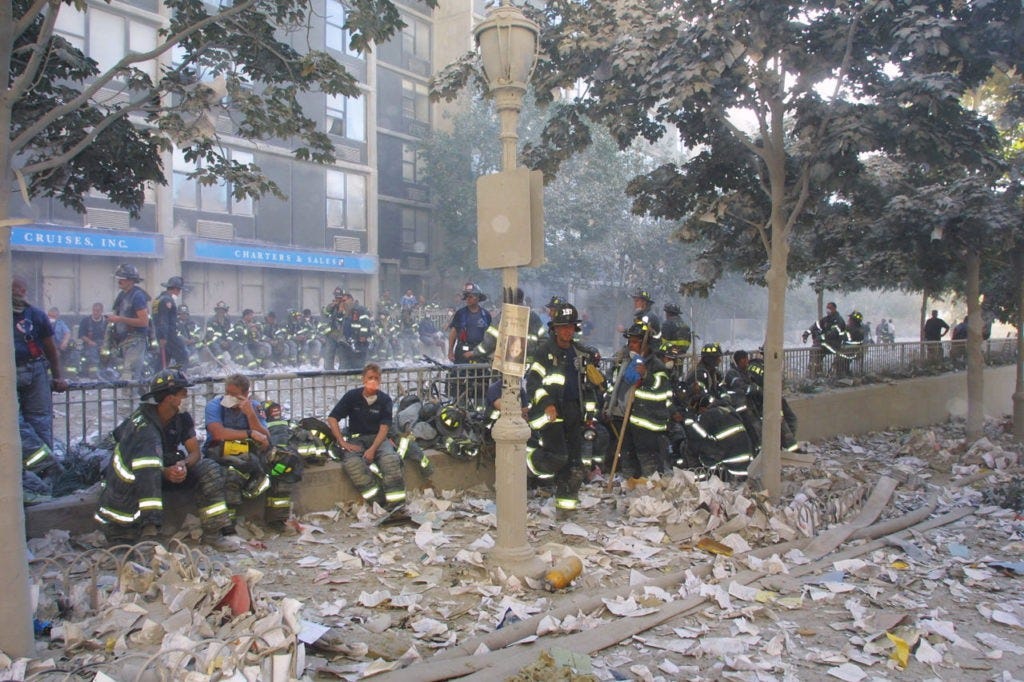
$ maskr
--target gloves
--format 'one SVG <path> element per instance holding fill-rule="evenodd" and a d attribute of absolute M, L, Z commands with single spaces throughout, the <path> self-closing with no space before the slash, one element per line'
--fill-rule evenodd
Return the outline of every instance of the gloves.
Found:
<path fill-rule="evenodd" d="M 637 368 L 637 363 L 639 362 L 639 358 L 632 358 L 623 371 L 623 380 L 628 384 L 636 384 L 641 380 L 641 376 Z"/>

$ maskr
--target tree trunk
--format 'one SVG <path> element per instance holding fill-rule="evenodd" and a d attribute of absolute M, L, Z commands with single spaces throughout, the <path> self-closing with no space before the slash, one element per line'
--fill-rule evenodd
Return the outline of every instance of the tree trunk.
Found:
<path fill-rule="evenodd" d="M 1015 254 L 1015 268 L 1018 290 L 1017 315 L 1016 324 L 1018 334 L 1017 345 L 1016 372 L 1016 380 L 1015 391 L 1012 398 L 1013 404 L 1013 437 L 1018 442 L 1024 442 L 1024 249 L 1018 249 Z"/>
<path fill-rule="evenodd" d="M 927 312 L 930 296 L 930 292 L 927 290 L 923 290 L 921 304 L 919 319 L 919 342 L 920 340 L 923 344 L 925 340 L 924 333 L 924 326 L 927 319 Z M 922 349 L 922 354 L 925 352 Z"/>
<path fill-rule="evenodd" d="M 0 601 L 0 650 L 12 657 L 25 657 L 34 655 L 34 639 L 21 478 L 22 464 L 20 436 L 18 426 L 18 402 L 16 398 L 16 378 L 12 328 L 0 334 L 0 384 L 9 387 L 5 393 L 9 399 L 0 402 L 0 432 L 9 435 L 0 439 L 0 461 L 8 474 L 0 478 L 0 546 L 4 547 L 0 555 L 0 573 L 4 580 L 4 597 Z M 10 228 L 5 225 L 0 231 L 0 281 L 7 285 L 8 294 L 0 297 L 0 318 L 11 323 L 13 314 L 10 292 L 11 277 Z M 0 221 L 9 218 L 9 187 L 16 185 L 10 172 L 4 172 L 2 177 L 7 179 L 7 187 L 0 188 Z M 10 158 L 5 149 L 0 149 L 0 159 Z M 6 144 L 5 135 L 0 138 L 0 147 Z M 4 171 L 9 170 L 9 165 L 4 164 Z"/>
<path fill-rule="evenodd" d="M 980 298 L 980 254 L 976 252 L 968 252 L 966 262 L 966 297 L 968 316 L 967 361 L 967 408 L 966 437 L 969 444 L 983 435 L 984 418 L 983 403 L 984 359 L 981 352 L 983 321 Z"/>
<path fill-rule="evenodd" d="M 817 315 L 815 319 L 820 320 L 824 315 L 824 290 L 821 288 L 817 288 L 816 291 Z"/>

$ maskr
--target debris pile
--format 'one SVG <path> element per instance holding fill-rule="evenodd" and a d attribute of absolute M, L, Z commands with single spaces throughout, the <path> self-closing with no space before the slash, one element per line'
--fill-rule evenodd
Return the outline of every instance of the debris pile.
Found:
<path fill-rule="evenodd" d="M 623 481 L 609 494 L 600 479 L 584 488 L 580 509 L 570 522 L 557 521 L 553 498 L 544 489 L 530 490 L 528 540 L 544 565 L 583 566 L 569 581 L 508 575 L 486 558 L 496 540 L 493 495 L 484 489 L 412 495 L 404 521 L 385 526 L 383 509 L 352 505 L 293 521 L 294 535 L 255 536 L 232 559 L 231 569 L 172 540 L 165 549 L 148 544 L 126 554 L 95 550 L 77 555 L 69 548 L 91 539 L 48 536 L 48 546 L 34 546 L 33 574 L 41 594 L 38 618 L 54 621 L 49 659 L 31 662 L 70 670 L 86 664 L 124 680 L 123 666 L 141 665 L 143 650 L 162 669 L 228 677 L 269 680 L 277 659 L 284 679 L 453 679 L 682 679 L 1017 679 L 1024 666 L 1024 518 L 995 502 L 996 491 L 1019 485 L 1020 448 L 993 422 L 985 438 L 965 448 L 959 425 L 833 439 L 807 448 L 806 460 L 783 470 L 786 486 L 781 503 L 773 506 L 764 496 L 714 479 L 698 482 L 690 473 Z M 242 581 L 252 592 L 252 610 L 234 615 L 224 599 Z"/>

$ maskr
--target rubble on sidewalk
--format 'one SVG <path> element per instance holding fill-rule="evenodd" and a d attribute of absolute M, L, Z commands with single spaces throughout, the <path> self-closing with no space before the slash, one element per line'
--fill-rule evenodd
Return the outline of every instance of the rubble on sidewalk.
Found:
<path fill-rule="evenodd" d="M 245 529 L 246 551 L 232 555 L 204 554 L 171 539 L 164 548 L 147 543 L 116 560 L 101 549 L 81 549 L 86 539 L 53 533 L 33 545 L 33 577 L 41 598 L 36 617 L 54 621 L 50 644 L 28 664 L 28 675 L 46 664 L 68 670 L 85 665 L 121 680 L 150 656 L 156 668 L 177 671 L 171 679 L 207 680 L 215 670 L 227 679 L 270 679 L 273 665 L 289 666 L 287 679 L 420 679 L 418 670 L 442 671 L 445 661 L 471 659 L 492 679 L 531 674 L 524 664 L 575 668 L 576 679 L 674 680 L 679 679 L 1016 679 L 1024 665 L 1024 593 L 1015 564 L 1024 559 L 1024 521 L 1014 510 L 997 504 L 992 491 L 1019 484 L 1020 450 L 993 421 L 986 438 L 964 448 L 959 425 L 833 439 L 807 447 L 814 464 L 785 470 L 782 503 L 773 506 L 764 496 L 715 479 L 700 481 L 687 472 L 635 481 L 607 493 L 602 481 L 584 486 L 581 509 L 570 521 L 557 521 L 552 497 L 538 490 L 529 497 L 529 542 L 547 566 L 568 555 L 582 559 L 583 572 L 564 588 L 549 593 L 542 575 L 521 578 L 490 571 L 486 553 L 494 546 L 495 512 L 492 494 L 484 489 L 410 495 L 407 525 L 379 525 L 384 509 L 356 505 L 291 521 L 288 535 Z M 879 521 L 900 518 L 932 502 L 936 516 L 967 506 L 971 515 L 945 525 L 849 542 L 819 561 L 800 548 L 858 516 L 884 475 L 899 482 Z M 588 653 L 562 654 L 565 638 L 595 637 L 625 624 L 651 622 L 673 609 L 674 616 Z M 234 615 L 217 608 L 237 574 L 251 591 L 253 612 Z M 520 640 L 534 642 L 512 665 L 499 655 Z M 518 638 L 496 644 L 503 631 Z"/>

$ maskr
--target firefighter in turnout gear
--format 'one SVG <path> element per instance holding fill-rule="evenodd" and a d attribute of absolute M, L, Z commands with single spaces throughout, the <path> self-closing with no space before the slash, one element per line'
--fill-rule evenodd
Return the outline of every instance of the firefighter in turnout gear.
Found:
<path fill-rule="evenodd" d="M 217 396 L 208 402 L 205 409 L 207 439 L 204 445 L 204 454 L 224 467 L 226 500 L 234 515 L 243 498 L 254 498 L 270 489 L 270 479 L 265 470 L 265 457 L 270 453 L 270 436 L 261 404 L 249 397 L 250 383 L 248 376 L 233 374 L 225 378 L 224 394 Z M 280 504 L 286 508 L 291 504 L 287 500 Z"/>
<path fill-rule="evenodd" d="M 725 480 L 744 480 L 747 475 L 747 468 L 754 455 L 754 445 L 741 419 L 727 403 L 709 394 L 704 394 L 695 399 L 694 404 L 697 415 L 695 419 L 687 422 L 688 447 L 703 468 Z"/>
<path fill-rule="evenodd" d="M 751 361 L 748 371 L 750 381 L 747 390 L 747 406 L 754 417 L 758 431 L 756 446 L 760 444 L 763 424 L 763 413 L 764 397 L 763 392 L 764 364 L 760 361 Z M 796 437 L 797 421 L 797 416 L 783 396 L 782 405 L 781 446 L 784 451 L 797 451 L 799 447 Z"/>
<path fill-rule="evenodd" d="M 221 469 L 216 463 L 201 456 L 193 419 L 189 413 L 180 410 L 191 383 L 179 369 L 160 371 L 151 381 L 138 409 L 114 430 L 115 449 L 105 472 L 103 485 L 95 518 L 111 541 L 135 541 L 156 535 L 162 523 L 164 490 L 187 489 L 193 491 L 203 530 L 204 541 L 220 549 L 233 550 L 235 546 L 222 540 L 222 533 L 230 527 L 230 517 L 224 498 L 224 481 Z"/>
<path fill-rule="evenodd" d="M 263 401 L 262 407 L 266 416 L 271 448 L 266 467 L 271 482 L 266 499 L 265 521 L 271 529 L 282 530 L 291 513 L 292 501 L 291 497 L 296 483 L 301 481 L 305 461 L 296 447 L 292 423 L 284 417 L 281 405 L 271 400 Z"/>
<path fill-rule="evenodd" d="M 673 303 L 668 303 L 663 306 L 666 318 L 662 325 L 662 350 L 675 349 L 675 354 L 679 356 L 685 355 L 689 352 L 692 342 L 692 330 L 682 319 L 679 307 Z"/>
<path fill-rule="evenodd" d="M 633 301 L 634 306 L 633 317 L 633 323 L 639 323 L 647 325 L 650 331 L 650 338 L 655 342 L 654 346 L 656 348 L 662 337 L 662 329 L 661 320 L 654 310 L 653 306 L 654 302 L 650 294 L 646 289 L 641 288 L 636 290 L 630 295 Z"/>
<path fill-rule="evenodd" d="M 699 362 L 687 375 L 685 382 L 689 393 L 691 397 L 707 394 L 717 398 L 721 396 L 723 389 L 723 377 L 719 367 L 722 351 L 720 344 L 714 342 L 705 344 L 702 348 Z"/>
<path fill-rule="evenodd" d="M 228 316 L 229 306 L 223 301 L 218 301 L 215 306 L 213 318 L 209 319 L 206 324 L 205 345 L 213 357 L 224 355 L 233 360 L 237 354 L 242 354 L 242 348 L 233 338 L 234 325 Z"/>
<path fill-rule="evenodd" d="M 404 503 L 406 494 L 401 458 L 388 437 L 393 418 L 393 402 L 390 396 L 379 389 L 381 376 L 379 365 L 369 363 L 362 370 L 362 387 L 347 391 L 331 411 L 327 421 L 337 445 L 342 451 L 342 467 L 365 501 L 371 503 L 376 500 L 382 501 L 385 507 L 396 507 Z M 346 436 L 341 430 L 340 422 L 347 418 Z"/>
<path fill-rule="evenodd" d="M 532 452 L 528 450 L 527 465 L 530 472 L 541 479 L 555 479 L 555 508 L 565 513 L 579 508 L 579 490 L 587 472 L 582 459 L 584 425 L 596 417 L 597 397 L 593 384 L 588 380 L 586 366 L 594 360 L 589 350 L 573 341 L 579 326 L 578 311 L 570 304 L 564 304 L 551 319 L 552 335 L 538 347 L 526 375 L 526 389 L 529 400 L 528 421 L 537 436 L 532 440 L 538 444 Z"/>
<path fill-rule="evenodd" d="M 178 304 L 185 286 L 183 278 L 179 276 L 174 276 L 169 278 L 167 282 L 161 285 L 166 289 L 153 302 L 153 311 L 152 316 L 155 336 L 158 344 L 161 368 L 165 369 L 170 366 L 185 368 L 188 363 L 188 353 L 178 332 Z"/>
<path fill-rule="evenodd" d="M 656 356 L 651 346 L 651 330 L 646 324 L 637 322 L 624 332 L 627 343 L 626 351 L 617 367 L 606 402 L 609 414 L 617 429 L 625 429 L 621 453 L 623 475 L 646 477 L 669 470 L 667 428 L 671 412 L 672 386 L 667 368 Z M 629 394 L 633 390 L 631 404 Z M 627 404 L 629 413 L 626 419 Z"/>
<path fill-rule="evenodd" d="M 810 336 L 812 341 L 811 358 L 811 366 L 812 374 L 816 376 L 822 372 L 824 355 L 834 355 L 839 349 L 845 334 L 846 326 L 841 315 L 837 312 L 837 306 L 835 302 L 827 302 L 826 307 L 826 315 L 808 329 L 802 333 L 802 339 L 805 344 Z"/>

